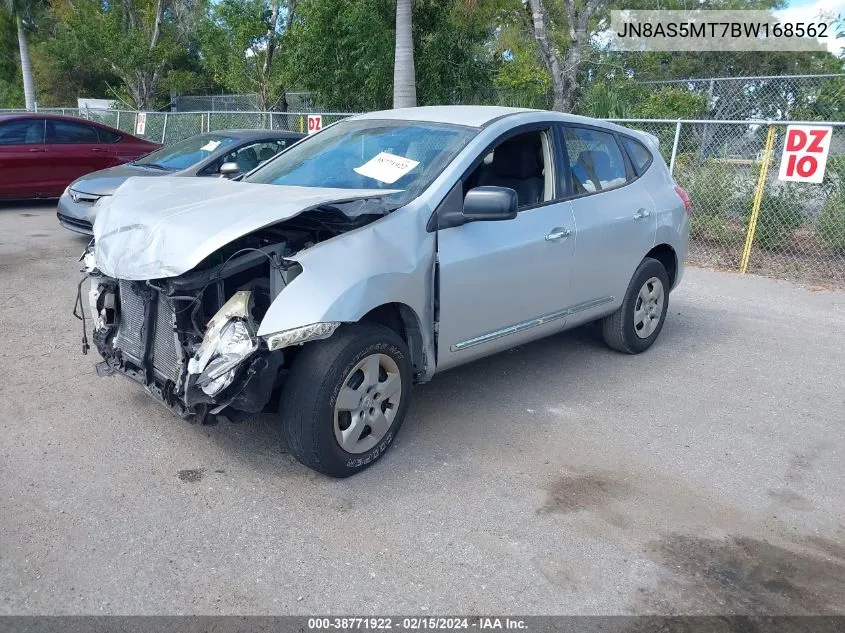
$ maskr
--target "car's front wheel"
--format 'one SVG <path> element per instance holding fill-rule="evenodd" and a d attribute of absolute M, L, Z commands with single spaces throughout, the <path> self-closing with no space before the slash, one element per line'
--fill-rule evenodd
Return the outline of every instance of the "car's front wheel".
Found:
<path fill-rule="evenodd" d="M 303 348 L 294 362 L 282 392 L 280 407 L 283 428 L 291 453 L 306 466 L 332 477 L 347 477 L 368 467 L 384 454 L 397 434 L 409 405 L 412 369 L 406 344 L 393 330 L 370 322 L 341 327 L 330 339 L 310 343 Z"/>
<path fill-rule="evenodd" d="M 670 284 L 666 270 L 660 262 L 651 258 L 644 258 L 632 278 L 621 306 L 616 312 L 604 318 L 602 325 L 603 338 L 608 346 L 618 351 L 630 354 L 640 353 L 649 348 L 657 338 L 663 326 L 668 307 Z"/>

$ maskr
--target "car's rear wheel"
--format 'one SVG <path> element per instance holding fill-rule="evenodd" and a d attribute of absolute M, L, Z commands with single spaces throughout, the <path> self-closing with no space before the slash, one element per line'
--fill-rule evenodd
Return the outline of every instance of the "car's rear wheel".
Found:
<path fill-rule="evenodd" d="M 663 326 L 668 307 L 668 297 L 670 285 L 666 270 L 660 262 L 651 258 L 645 258 L 638 267 L 631 280 L 621 307 L 602 321 L 602 329 L 604 340 L 609 347 L 618 351 L 630 354 L 640 353 L 649 348 L 657 338 Z"/>
<path fill-rule="evenodd" d="M 384 454 L 400 428 L 409 404 L 412 369 L 406 344 L 393 330 L 376 324 L 360 323 L 340 328 L 331 338 L 306 345 L 296 358 L 282 392 L 280 407 L 283 428 L 291 453 L 306 466 L 332 477 L 347 477 L 368 467 Z"/>

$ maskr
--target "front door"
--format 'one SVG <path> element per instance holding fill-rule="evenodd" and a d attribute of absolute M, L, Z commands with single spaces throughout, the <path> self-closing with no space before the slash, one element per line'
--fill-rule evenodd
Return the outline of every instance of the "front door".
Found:
<path fill-rule="evenodd" d="M 458 204 L 469 189 L 482 185 L 504 186 L 517 190 L 520 211 L 515 219 L 503 221 L 480 221 L 438 230 L 439 289 L 438 369 L 444 369 L 561 329 L 571 303 L 569 290 L 574 250 L 574 225 L 570 203 L 559 200 L 556 166 L 560 160 L 551 129 L 532 129 L 498 141 L 463 182 Z"/>

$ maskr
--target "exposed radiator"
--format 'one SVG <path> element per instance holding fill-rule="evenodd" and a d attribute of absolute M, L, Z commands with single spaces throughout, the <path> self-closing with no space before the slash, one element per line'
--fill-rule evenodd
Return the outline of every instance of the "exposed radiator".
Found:
<path fill-rule="evenodd" d="M 146 361 L 142 345 L 141 334 L 144 322 L 144 298 L 133 290 L 132 282 L 120 280 L 119 284 L 120 320 L 115 340 L 117 348 L 142 361 Z M 155 320 L 155 335 L 152 347 L 152 362 L 155 369 L 170 380 L 177 382 L 180 375 L 179 356 L 177 352 L 177 343 L 173 329 L 174 307 L 169 297 L 159 295 Z"/>
<path fill-rule="evenodd" d="M 180 373 L 179 358 L 176 347 L 177 343 L 173 325 L 174 311 L 173 304 L 168 297 L 159 295 L 156 329 L 153 350 L 153 364 L 156 369 L 171 380 L 177 383 Z"/>
<path fill-rule="evenodd" d="M 131 282 L 120 280 L 119 284 L 120 320 L 116 338 L 116 347 L 139 359 L 143 359 L 143 352 L 141 340 L 141 332 L 144 321 L 144 302 L 143 297 L 133 291 Z"/>

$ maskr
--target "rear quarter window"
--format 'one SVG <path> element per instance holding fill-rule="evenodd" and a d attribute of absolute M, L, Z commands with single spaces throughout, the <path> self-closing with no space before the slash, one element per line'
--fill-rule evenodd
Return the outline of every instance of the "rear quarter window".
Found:
<path fill-rule="evenodd" d="M 653 157 L 650 151 L 640 142 L 630 137 L 621 136 L 622 143 L 637 174 L 641 175 L 646 171 L 653 161 Z"/>
<path fill-rule="evenodd" d="M 120 140 L 121 135 L 106 129 L 102 128 L 97 128 L 97 132 L 101 143 L 114 143 Z"/>

